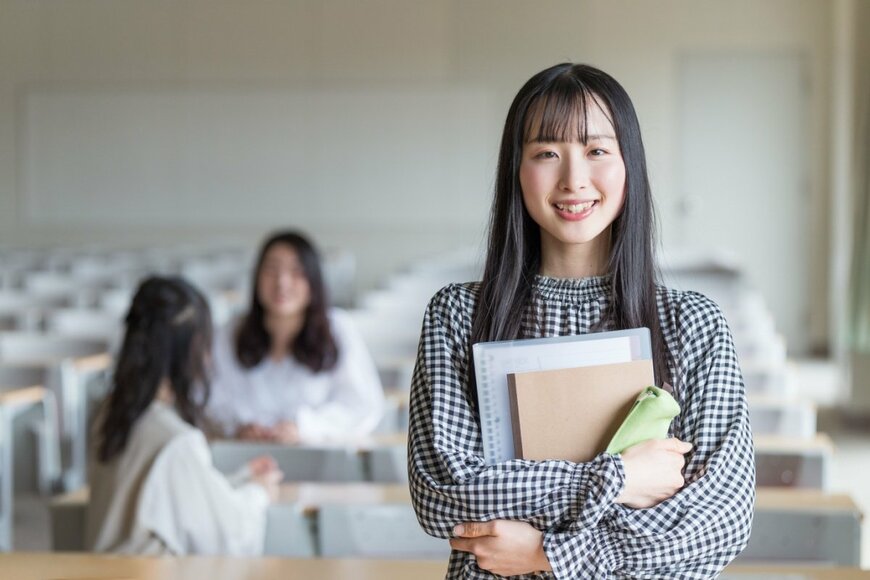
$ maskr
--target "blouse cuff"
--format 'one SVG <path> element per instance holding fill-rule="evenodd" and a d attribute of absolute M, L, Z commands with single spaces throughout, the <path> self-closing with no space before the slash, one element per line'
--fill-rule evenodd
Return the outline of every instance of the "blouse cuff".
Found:
<path fill-rule="evenodd" d="M 589 463 L 578 463 L 571 487 L 575 499 L 571 517 L 577 527 L 589 529 L 593 528 L 605 517 L 613 512 L 615 499 L 621 494 L 624 487 L 625 475 L 623 462 L 620 456 L 602 453 Z"/>
<path fill-rule="evenodd" d="M 249 510 L 262 510 L 264 513 L 270 503 L 270 498 L 268 493 L 262 485 L 253 482 L 249 482 L 243 484 L 236 489 L 243 494 L 248 503 Z"/>
<path fill-rule="evenodd" d="M 580 534 L 570 532 L 547 530 L 543 532 L 543 549 L 552 569 L 553 575 L 558 579 L 572 579 L 582 577 L 608 577 L 622 566 L 622 558 L 616 547 L 617 543 L 607 530 L 600 527 L 594 530 L 585 531 Z"/>
<path fill-rule="evenodd" d="M 233 488 L 237 488 L 250 481 L 253 474 L 248 464 L 245 464 L 234 472 L 226 476 L 228 481 Z"/>
<path fill-rule="evenodd" d="M 300 441 L 306 443 L 315 443 L 322 442 L 328 438 L 328 429 L 324 424 L 323 420 L 309 407 L 301 407 L 298 411 L 296 418 L 296 424 Z"/>

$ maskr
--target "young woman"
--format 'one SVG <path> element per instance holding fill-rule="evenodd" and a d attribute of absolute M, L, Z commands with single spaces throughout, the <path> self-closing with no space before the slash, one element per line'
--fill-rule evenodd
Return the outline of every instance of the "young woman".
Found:
<path fill-rule="evenodd" d="M 377 426 L 383 412 L 384 395 L 377 371 L 361 337 L 346 314 L 336 309 L 329 309 L 317 251 L 307 239 L 295 232 L 280 232 L 267 239 L 261 248 L 255 271 L 251 309 L 241 320 L 233 322 L 219 334 L 214 346 L 215 386 L 208 412 L 210 421 L 222 436 L 291 443 L 352 438 L 368 434 Z"/>
<path fill-rule="evenodd" d="M 754 500 L 754 458 L 743 383 L 730 332 L 718 306 L 698 293 L 673 291 L 656 284 L 654 253 L 654 214 L 638 120 L 627 93 L 610 75 L 586 65 L 561 64 L 536 74 L 522 87 L 510 107 L 502 138 L 483 281 L 447 286 L 435 295 L 426 311 L 411 396 L 409 471 L 413 501 L 420 523 L 429 534 L 453 539 L 448 578 L 491 578 L 491 574 L 567 578 L 712 578 L 743 549 L 748 539 Z M 682 411 L 672 425 L 673 439 L 644 442 L 618 455 L 601 454 L 588 463 L 514 460 L 487 467 L 483 455 L 470 345 L 485 341 L 578 334 L 645 326 L 651 330 L 657 384 L 671 383 Z"/>
<path fill-rule="evenodd" d="M 87 545 L 93 551 L 144 554 L 207 554 L 256 555 L 262 553 L 267 504 L 276 497 L 282 475 L 270 457 L 252 459 L 235 487 L 213 467 L 210 452 L 203 433 L 196 428 L 201 416 L 201 400 L 209 397 L 207 365 L 211 331 L 210 312 L 202 296 L 185 281 L 175 278 L 149 278 L 139 286 L 126 318 L 126 332 L 115 373 L 113 388 L 97 416 L 91 467 L 89 475 L 90 495 L 87 517 Z"/>

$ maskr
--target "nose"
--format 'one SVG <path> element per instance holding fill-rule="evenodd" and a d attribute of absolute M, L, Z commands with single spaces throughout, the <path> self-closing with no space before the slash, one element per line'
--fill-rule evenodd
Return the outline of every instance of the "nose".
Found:
<path fill-rule="evenodd" d="M 571 155 L 569 155 L 563 163 L 560 178 L 559 186 L 562 191 L 569 192 L 574 192 L 584 190 L 588 186 L 590 177 L 590 169 L 588 163 L 584 158 Z"/>
<path fill-rule="evenodd" d="M 286 272 L 282 272 L 276 279 L 276 286 L 280 289 L 287 289 L 293 285 L 293 276 Z"/>

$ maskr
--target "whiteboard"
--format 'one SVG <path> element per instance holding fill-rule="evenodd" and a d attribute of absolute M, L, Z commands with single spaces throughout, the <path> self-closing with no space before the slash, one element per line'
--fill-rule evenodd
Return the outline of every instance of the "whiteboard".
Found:
<path fill-rule="evenodd" d="M 479 225 L 488 208 L 503 112 L 486 90 L 463 87 L 377 88 L 356 87 L 223 89 L 201 88 L 39 89 L 24 94 L 21 165 L 24 218 L 34 224 L 191 225 L 257 225 L 265 222 L 356 227 L 392 223 L 431 225 L 445 221 Z"/>

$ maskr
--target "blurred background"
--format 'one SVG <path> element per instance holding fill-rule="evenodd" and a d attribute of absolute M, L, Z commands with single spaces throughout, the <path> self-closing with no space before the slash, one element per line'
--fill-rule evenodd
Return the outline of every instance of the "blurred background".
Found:
<path fill-rule="evenodd" d="M 845 302 L 836 266 L 849 247 L 840 238 L 852 216 L 840 210 L 855 182 L 850 168 L 860 136 L 853 104 L 866 84 L 866 35 L 858 34 L 870 18 L 866 1 L 787 0 L 614 2 L 410 1 L 405 0 L 217 1 L 2 0 L 0 16 L 0 241 L 5 246 L 108 244 L 118 247 L 215 239 L 253 243 L 271 226 L 303 227 L 324 246 L 354 248 L 360 289 L 375 287 L 393 269 L 458 246 L 480 248 L 491 192 L 500 130 L 511 98 L 529 76 L 548 65 L 568 60 L 598 65 L 621 81 L 634 99 L 642 124 L 665 250 L 722 250 L 731 253 L 765 295 L 794 353 L 827 353 L 837 336 L 836 305 Z"/>
<path fill-rule="evenodd" d="M 837 420 L 864 422 L 870 407 L 870 272 L 868 161 L 870 157 L 870 0 L 677 0 L 596 2 L 573 0 L 0 0 L 0 245 L 6 292 L 40 286 L 28 272 L 88 270 L 56 256 L 79 256 L 103 263 L 134 252 L 175 268 L 203 285 L 223 275 L 213 291 L 231 292 L 225 316 L 243 306 L 252 251 L 265 232 L 275 227 L 300 227 L 325 249 L 336 273 L 333 292 L 344 307 L 376 309 L 399 278 L 445 262 L 463 267 L 439 269 L 415 296 L 406 335 L 416 334 L 426 295 L 456 274 L 473 278 L 482 252 L 501 127 L 513 95 L 532 74 L 559 61 L 587 62 L 608 71 L 626 87 L 640 118 L 660 221 L 661 265 L 669 283 L 708 292 L 722 303 L 735 330 L 745 371 L 790 384 L 785 396 L 837 410 Z M 94 297 L 77 298 L 78 307 L 112 302 Z M 8 308 L 17 325 L 27 327 L 20 310 Z M 866 437 L 854 446 L 866 454 Z M 30 327 L 49 325 L 30 317 Z"/>

